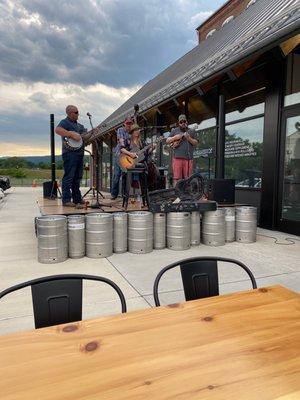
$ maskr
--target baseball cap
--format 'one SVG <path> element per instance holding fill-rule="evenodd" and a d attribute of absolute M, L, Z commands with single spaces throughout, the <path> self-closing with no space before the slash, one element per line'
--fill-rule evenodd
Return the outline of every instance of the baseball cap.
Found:
<path fill-rule="evenodd" d="M 182 115 L 179 115 L 178 120 L 179 121 L 185 120 L 186 122 L 187 119 L 185 115 L 184 114 L 180 114 Z"/>
<path fill-rule="evenodd" d="M 133 122 L 131 118 L 127 117 L 124 122 L 124 124 L 132 124 Z"/>

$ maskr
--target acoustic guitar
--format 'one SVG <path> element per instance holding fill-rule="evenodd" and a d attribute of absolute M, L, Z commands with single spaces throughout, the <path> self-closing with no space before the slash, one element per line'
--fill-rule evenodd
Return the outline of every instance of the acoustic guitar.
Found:
<path fill-rule="evenodd" d="M 137 157 L 135 158 L 130 157 L 130 156 L 123 153 L 120 154 L 118 162 L 122 170 L 126 170 L 134 168 L 137 164 L 143 161 L 145 157 L 145 152 L 153 146 L 153 144 L 157 144 L 164 140 L 164 136 L 161 136 L 152 143 L 146 146 L 137 152 Z"/>

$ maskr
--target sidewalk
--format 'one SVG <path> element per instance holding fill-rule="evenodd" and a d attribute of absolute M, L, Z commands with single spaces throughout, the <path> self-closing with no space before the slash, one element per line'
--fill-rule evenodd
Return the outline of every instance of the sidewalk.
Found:
<path fill-rule="evenodd" d="M 106 259 L 92 259 L 85 257 L 81 259 L 70 259 L 60 264 L 40 264 L 37 260 L 37 241 L 34 231 L 34 217 L 39 215 L 36 199 L 42 195 L 41 188 L 17 187 L 7 191 L 4 203 L 0 205 L 0 291 L 15 284 L 38 277 L 63 273 L 80 273 L 100 275 L 111 279 L 117 283 L 125 295 L 129 311 L 153 306 L 152 288 L 155 277 L 161 268 L 174 261 L 189 257 L 217 255 L 237 259 L 243 262 L 252 270 L 259 286 L 279 284 L 300 292 L 300 238 L 292 245 L 276 245 L 274 239 L 263 236 L 274 236 L 284 243 L 284 238 L 294 236 L 278 232 L 259 229 L 256 244 L 229 243 L 221 247 L 198 246 L 186 251 L 177 252 L 166 249 L 154 251 L 148 254 L 136 255 L 129 253 L 113 255 Z M 0 300 L 0 334 L 34 328 L 30 289 L 24 289 Z M 106 314 L 119 313 L 120 305 L 113 290 L 101 284 L 88 282 L 84 287 L 84 297 L 83 318 L 90 318 Z M 251 285 L 247 275 L 236 267 L 227 264 L 219 266 L 220 292 L 225 293 L 249 289 Z M 179 271 L 170 271 L 161 282 L 161 303 L 172 303 L 184 300 Z"/>

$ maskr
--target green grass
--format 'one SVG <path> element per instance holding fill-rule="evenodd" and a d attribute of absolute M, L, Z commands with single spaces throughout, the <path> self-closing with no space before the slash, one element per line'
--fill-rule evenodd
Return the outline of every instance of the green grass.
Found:
<path fill-rule="evenodd" d="M 51 180 L 51 169 L 27 169 L 25 168 L 20 170 L 24 173 L 22 177 L 15 177 L 16 169 L 0 169 L 0 175 L 4 175 L 10 177 L 11 186 L 31 186 L 33 180 L 35 180 L 37 185 L 40 186 L 45 181 Z M 61 181 L 63 176 L 64 172 L 63 170 L 56 170 L 56 179 Z M 84 172 L 82 182 L 85 182 L 85 170 Z M 89 179 L 89 171 L 87 177 Z"/>
<path fill-rule="evenodd" d="M 51 170 L 45 169 L 22 169 L 25 175 L 24 178 L 37 179 L 43 179 L 47 180 L 51 179 Z M 0 175 L 5 175 L 11 177 L 9 178 L 13 178 L 14 173 L 12 172 L 16 170 L 10 169 L 0 169 Z M 61 179 L 63 175 L 63 170 L 56 170 L 56 178 Z"/>

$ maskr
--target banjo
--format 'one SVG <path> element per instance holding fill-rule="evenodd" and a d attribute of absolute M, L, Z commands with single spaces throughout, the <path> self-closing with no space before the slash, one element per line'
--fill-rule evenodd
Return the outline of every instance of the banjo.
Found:
<path fill-rule="evenodd" d="M 69 150 L 74 151 L 78 150 L 79 149 L 83 146 L 83 140 L 81 136 L 79 141 L 78 141 L 68 137 L 64 137 L 63 140 L 63 146 Z M 77 133 L 79 132 L 74 132 Z"/>

